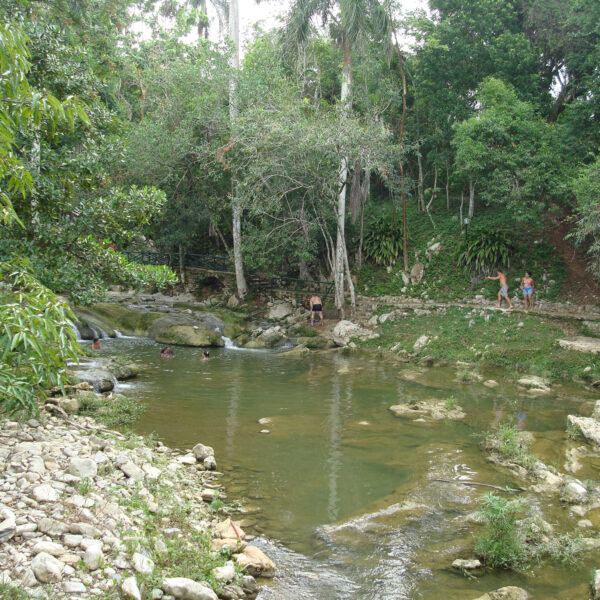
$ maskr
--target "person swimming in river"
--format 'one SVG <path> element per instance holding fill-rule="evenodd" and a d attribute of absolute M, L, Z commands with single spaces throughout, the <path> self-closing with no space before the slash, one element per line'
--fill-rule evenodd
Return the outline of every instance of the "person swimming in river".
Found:
<path fill-rule="evenodd" d="M 164 359 L 168 359 L 173 358 L 175 357 L 174 353 L 171 347 L 167 346 L 161 350 L 160 357 Z"/>
<path fill-rule="evenodd" d="M 202 356 L 202 360 L 204 361 L 208 361 L 210 358 L 210 356 L 208 351 L 204 351 Z"/>
<path fill-rule="evenodd" d="M 91 349 L 96 350 L 101 350 L 102 348 L 102 346 L 98 337 L 94 337 L 93 340 L 93 342 L 91 346 Z"/>

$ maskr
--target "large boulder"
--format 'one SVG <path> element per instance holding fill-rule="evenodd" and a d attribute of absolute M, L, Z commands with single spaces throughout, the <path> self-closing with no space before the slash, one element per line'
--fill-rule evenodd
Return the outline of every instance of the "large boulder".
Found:
<path fill-rule="evenodd" d="M 418 262 L 411 268 L 410 278 L 413 285 L 421 282 L 424 276 L 425 267 L 424 263 Z"/>
<path fill-rule="evenodd" d="M 568 415 L 568 424 L 577 431 L 589 442 L 597 446 L 600 446 L 600 421 L 589 417 L 581 417 L 573 415 Z"/>
<path fill-rule="evenodd" d="M 369 329 L 363 328 L 359 325 L 346 320 L 340 320 L 335 326 L 333 330 L 333 341 L 339 346 L 346 346 L 350 342 L 352 338 L 357 338 L 363 340 L 371 339 L 379 337 L 379 334 L 375 333 Z"/>
<path fill-rule="evenodd" d="M 294 313 L 294 306 L 289 302 L 282 302 L 278 303 L 271 307 L 267 315 L 267 318 L 273 320 L 282 320 Z"/>
<path fill-rule="evenodd" d="M 115 303 L 98 303 L 90 307 L 82 308 L 76 308 L 75 313 L 79 320 L 85 324 L 97 325 L 108 333 L 112 330 L 112 335 L 115 336 L 114 328 L 127 335 L 147 336 L 151 325 L 154 321 L 164 316 L 163 313 L 144 311 Z"/>
<path fill-rule="evenodd" d="M 275 566 L 271 559 L 267 556 L 258 548 L 254 546 L 247 546 L 243 553 L 237 555 L 236 560 L 238 566 L 247 573 L 253 576 L 260 576 L 270 578 L 274 576 L 275 572 Z"/>
<path fill-rule="evenodd" d="M 213 317 L 209 319 L 202 320 L 183 316 L 165 316 L 156 320 L 152 325 L 149 332 L 149 336 L 159 343 L 174 345 L 200 347 L 223 346 L 222 333 L 224 328 L 224 324 Z"/>
<path fill-rule="evenodd" d="M 42 583 L 56 583 L 62 580 L 65 564 L 48 553 L 42 552 L 35 556 L 31 563 L 32 570 L 37 580 Z"/>
<path fill-rule="evenodd" d="M 114 388 L 114 376 L 109 371 L 102 369 L 91 369 L 87 370 L 81 370 L 75 371 L 74 375 L 79 381 L 89 383 L 93 388 L 95 392 L 99 393 L 109 391 Z"/>
<path fill-rule="evenodd" d="M 218 600 L 217 596 L 213 590 L 205 585 L 186 578 L 178 577 L 168 578 L 163 581 L 162 587 L 163 591 L 178 600 Z"/>

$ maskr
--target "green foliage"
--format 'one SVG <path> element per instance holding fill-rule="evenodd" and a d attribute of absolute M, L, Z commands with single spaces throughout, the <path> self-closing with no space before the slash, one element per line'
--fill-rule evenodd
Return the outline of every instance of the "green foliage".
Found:
<path fill-rule="evenodd" d="M 529 452 L 529 443 L 512 423 L 500 423 L 491 430 L 485 433 L 483 440 L 484 447 L 497 453 L 503 458 L 531 470 L 535 465 L 537 458 Z"/>
<path fill-rule="evenodd" d="M 469 232 L 469 237 L 460 243 L 456 251 L 457 264 L 470 270 L 488 275 L 495 268 L 505 268 L 510 266 L 510 260 L 515 251 L 515 247 L 510 232 L 496 229 L 488 228 Z"/>
<path fill-rule="evenodd" d="M 483 499 L 483 505 L 479 512 L 488 524 L 486 532 L 476 539 L 475 552 L 487 566 L 501 568 L 515 568 L 523 564 L 526 557 L 523 540 L 519 533 L 516 520 L 518 514 L 522 508 L 522 503 L 518 500 L 509 500 L 492 493 L 487 493 Z"/>
<path fill-rule="evenodd" d="M 391 215 L 385 215 L 369 224 L 364 239 L 364 248 L 365 256 L 373 260 L 379 265 L 394 266 L 402 250 L 403 241 L 402 236 L 402 223 L 396 219 Z"/>
<path fill-rule="evenodd" d="M 109 399 L 104 397 L 93 397 L 87 394 L 81 401 L 80 413 L 90 415 L 110 428 L 127 428 L 137 421 L 145 410 L 144 406 L 136 400 L 127 396 L 116 394 Z"/>
<path fill-rule="evenodd" d="M 65 385 L 68 381 L 66 366 L 67 360 L 78 360 L 78 346 L 72 327 L 73 315 L 67 305 L 34 278 L 24 262 L 2 262 L 0 267 L 0 348 L 2 353 L 0 357 L 0 410 L 11 412 L 24 411 L 30 413 L 37 411 L 37 400 L 44 397 L 45 391 L 49 387 Z"/>
<path fill-rule="evenodd" d="M 0 584 L 0 597 L 4 600 L 31 600 L 32 597 L 27 593 L 24 589 L 11 586 L 7 584 Z"/>

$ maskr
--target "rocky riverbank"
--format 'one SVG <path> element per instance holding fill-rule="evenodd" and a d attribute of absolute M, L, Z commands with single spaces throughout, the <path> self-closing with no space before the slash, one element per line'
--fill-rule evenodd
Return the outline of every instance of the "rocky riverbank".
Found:
<path fill-rule="evenodd" d="M 0 424 L 0 594 L 20 589 L 24 598 L 131 598 L 135 600 L 234 600 L 256 595 L 258 588 L 254 576 L 273 577 L 275 567 L 268 557 L 252 545 L 240 525 L 229 518 L 212 448 L 199 444 L 185 454 L 134 435 L 124 435 L 104 428 L 91 418 L 67 414 L 53 405 L 48 405 L 37 418 L 24 423 L 5 421 Z"/>

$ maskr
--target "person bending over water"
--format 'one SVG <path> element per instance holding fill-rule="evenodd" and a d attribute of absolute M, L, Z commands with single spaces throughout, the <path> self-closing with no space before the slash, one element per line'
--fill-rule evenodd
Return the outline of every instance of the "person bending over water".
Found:
<path fill-rule="evenodd" d="M 527 312 L 533 309 L 533 295 L 534 283 L 530 272 L 526 270 L 525 276 L 522 280 L 521 286 L 524 299 L 524 307 Z"/>
<path fill-rule="evenodd" d="M 167 359 L 174 358 L 174 353 L 171 347 L 167 346 L 161 350 L 160 357 L 164 359 Z"/>
<path fill-rule="evenodd" d="M 498 270 L 497 272 L 497 276 L 494 277 L 488 276 L 487 279 L 492 280 L 498 280 L 500 284 L 500 289 L 498 295 L 498 302 L 497 306 L 500 308 L 503 297 L 507 302 L 509 306 L 509 310 L 514 308 L 508 295 L 508 287 L 506 275 L 502 271 Z"/>

